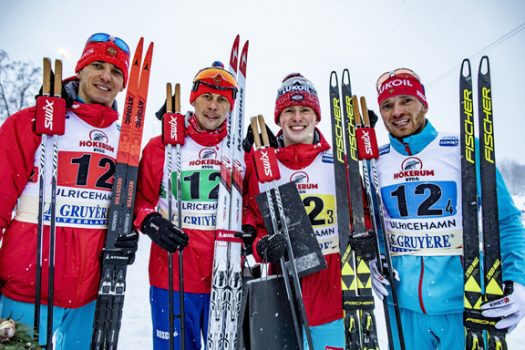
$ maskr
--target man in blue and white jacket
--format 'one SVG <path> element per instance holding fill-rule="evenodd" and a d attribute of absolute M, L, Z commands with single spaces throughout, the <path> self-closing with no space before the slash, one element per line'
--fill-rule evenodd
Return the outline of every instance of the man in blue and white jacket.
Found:
<path fill-rule="evenodd" d="M 385 225 L 394 267 L 398 271 L 399 280 L 396 284 L 406 349 L 465 349 L 465 337 L 463 323 L 464 295 L 463 245 L 461 199 L 461 159 L 458 134 L 438 132 L 426 117 L 428 107 L 423 86 L 419 78 L 412 70 L 398 69 L 381 75 L 377 82 L 378 100 L 381 115 L 386 128 L 389 132 L 390 144 L 382 147 L 377 164 L 380 188 L 385 209 Z M 496 324 L 496 328 L 513 330 L 525 314 L 525 230 L 521 221 L 521 214 L 514 204 L 501 175 L 497 172 L 497 195 L 503 278 L 508 287 L 512 281 L 514 289 L 511 294 L 495 303 L 487 303 L 481 306 L 485 317 L 504 317 Z M 381 299 L 388 294 L 388 282 L 374 267 L 373 288 Z"/>

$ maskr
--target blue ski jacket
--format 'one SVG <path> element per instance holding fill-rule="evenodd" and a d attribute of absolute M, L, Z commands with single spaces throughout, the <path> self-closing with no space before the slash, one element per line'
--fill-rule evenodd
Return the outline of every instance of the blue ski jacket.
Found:
<path fill-rule="evenodd" d="M 400 307 L 414 311 L 432 315 L 437 314 L 459 313 L 463 311 L 464 305 L 463 286 L 464 280 L 462 256 L 427 256 L 402 255 L 392 257 L 394 267 L 399 272 L 400 280 L 396 285 Z M 512 281 L 525 285 L 525 229 L 521 220 L 521 213 L 516 207 L 499 171 L 497 169 L 496 173 L 501 255 L 502 259 L 503 281 Z M 438 132 L 427 119 L 425 126 L 421 132 L 408 136 L 401 141 L 389 134 L 390 144 L 386 146 L 404 155 L 416 155 L 424 149 L 438 136 Z M 386 147 L 382 147 L 383 152 Z"/>

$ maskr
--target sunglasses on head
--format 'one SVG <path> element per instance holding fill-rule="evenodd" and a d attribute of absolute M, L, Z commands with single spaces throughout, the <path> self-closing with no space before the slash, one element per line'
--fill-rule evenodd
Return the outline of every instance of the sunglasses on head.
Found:
<path fill-rule="evenodd" d="M 111 41 L 112 42 L 123 51 L 129 55 L 130 51 L 129 47 L 126 43 L 125 41 L 118 37 L 113 36 L 106 33 L 97 33 L 95 34 L 94 34 L 88 38 L 87 42 L 107 42 Z"/>
<path fill-rule="evenodd" d="M 392 71 L 388 71 L 380 75 L 376 83 L 376 89 L 378 92 L 383 83 L 389 79 L 394 76 L 401 75 L 408 75 L 413 77 L 419 81 L 420 83 L 420 78 L 415 72 L 410 69 L 406 68 L 399 68 Z"/>
<path fill-rule="evenodd" d="M 232 74 L 225 70 L 220 68 L 208 68 L 204 69 L 197 74 L 194 79 L 194 82 L 205 80 L 210 80 L 214 81 L 217 80 L 220 84 L 222 79 L 226 82 L 233 87 L 225 88 L 222 89 L 232 89 L 237 87 L 237 83 L 235 79 Z"/>

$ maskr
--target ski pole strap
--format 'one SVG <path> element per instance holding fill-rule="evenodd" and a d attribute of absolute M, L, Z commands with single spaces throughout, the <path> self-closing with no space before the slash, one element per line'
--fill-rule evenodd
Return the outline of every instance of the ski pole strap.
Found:
<path fill-rule="evenodd" d="M 365 97 L 361 97 L 360 100 L 362 114 L 362 118 L 359 109 L 359 103 L 355 94 L 352 98 L 352 102 L 356 124 L 356 136 L 358 152 L 358 160 L 366 160 L 377 159 L 379 155 L 378 146 L 375 129 L 371 128 L 370 125 L 367 106 Z"/>
<path fill-rule="evenodd" d="M 172 83 L 166 83 L 166 112 L 163 116 L 162 121 L 162 141 L 164 145 L 184 145 L 185 133 L 184 115 L 180 114 L 180 84 L 175 84 L 175 95 L 172 94 Z M 175 113 L 173 113 L 173 105 L 175 105 Z"/>
<path fill-rule="evenodd" d="M 44 58 L 43 71 L 43 83 L 42 96 L 37 97 L 36 106 L 36 114 L 35 129 L 36 133 L 43 135 L 63 135 L 65 131 L 66 100 L 60 97 L 62 92 L 62 62 L 59 60 L 55 60 L 55 73 L 53 90 L 51 87 L 53 81 L 51 67 L 51 62 L 49 58 Z"/>
<path fill-rule="evenodd" d="M 242 238 L 238 237 L 239 236 L 239 232 L 238 231 L 223 229 L 217 229 L 216 232 L 216 240 L 219 241 L 230 242 L 239 243 L 243 243 Z"/>
<path fill-rule="evenodd" d="M 269 139 L 265 125 L 264 118 L 261 114 L 256 117 L 251 117 L 251 126 L 254 139 L 254 143 L 256 147 L 255 151 L 253 153 L 253 158 L 258 180 L 261 183 L 270 182 L 281 178 L 275 149 L 269 146 Z M 263 141 L 263 145 L 261 145 L 261 139 L 259 133 L 261 132 Z"/>

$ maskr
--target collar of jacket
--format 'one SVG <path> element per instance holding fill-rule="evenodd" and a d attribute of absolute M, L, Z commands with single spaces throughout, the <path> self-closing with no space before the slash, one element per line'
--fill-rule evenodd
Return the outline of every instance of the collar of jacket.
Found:
<path fill-rule="evenodd" d="M 189 136 L 196 142 L 200 145 L 207 147 L 214 146 L 218 144 L 226 137 L 227 133 L 227 122 L 226 120 L 220 125 L 218 129 L 211 131 L 205 130 L 200 128 L 198 124 L 197 120 L 194 114 L 189 117 L 187 126 L 185 131 L 187 136 Z"/>
<path fill-rule="evenodd" d="M 420 152 L 431 142 L 438 136 L 438 132 L 430 122 L 427 118 L 425 127 L 418 133 L 406 137 L 401 140 L 395 137 L 389 133 L 389 137 L 391 146 L 398 152 L 405 155 L 409 155 L 408 150 L 410 150 L 410 155 L 414 155 Z"/>
<path fill-rule="evenodd" d="M 302 169 L 311 164 L 318 154 L 331 148 L 320 131 L 316 127 L 315 131 L 319 137 L 319 142 L 312 144 L 296 144 L 290 145 L 277 149 L 277 158 L 287 167 L 294 170 Z"/>

